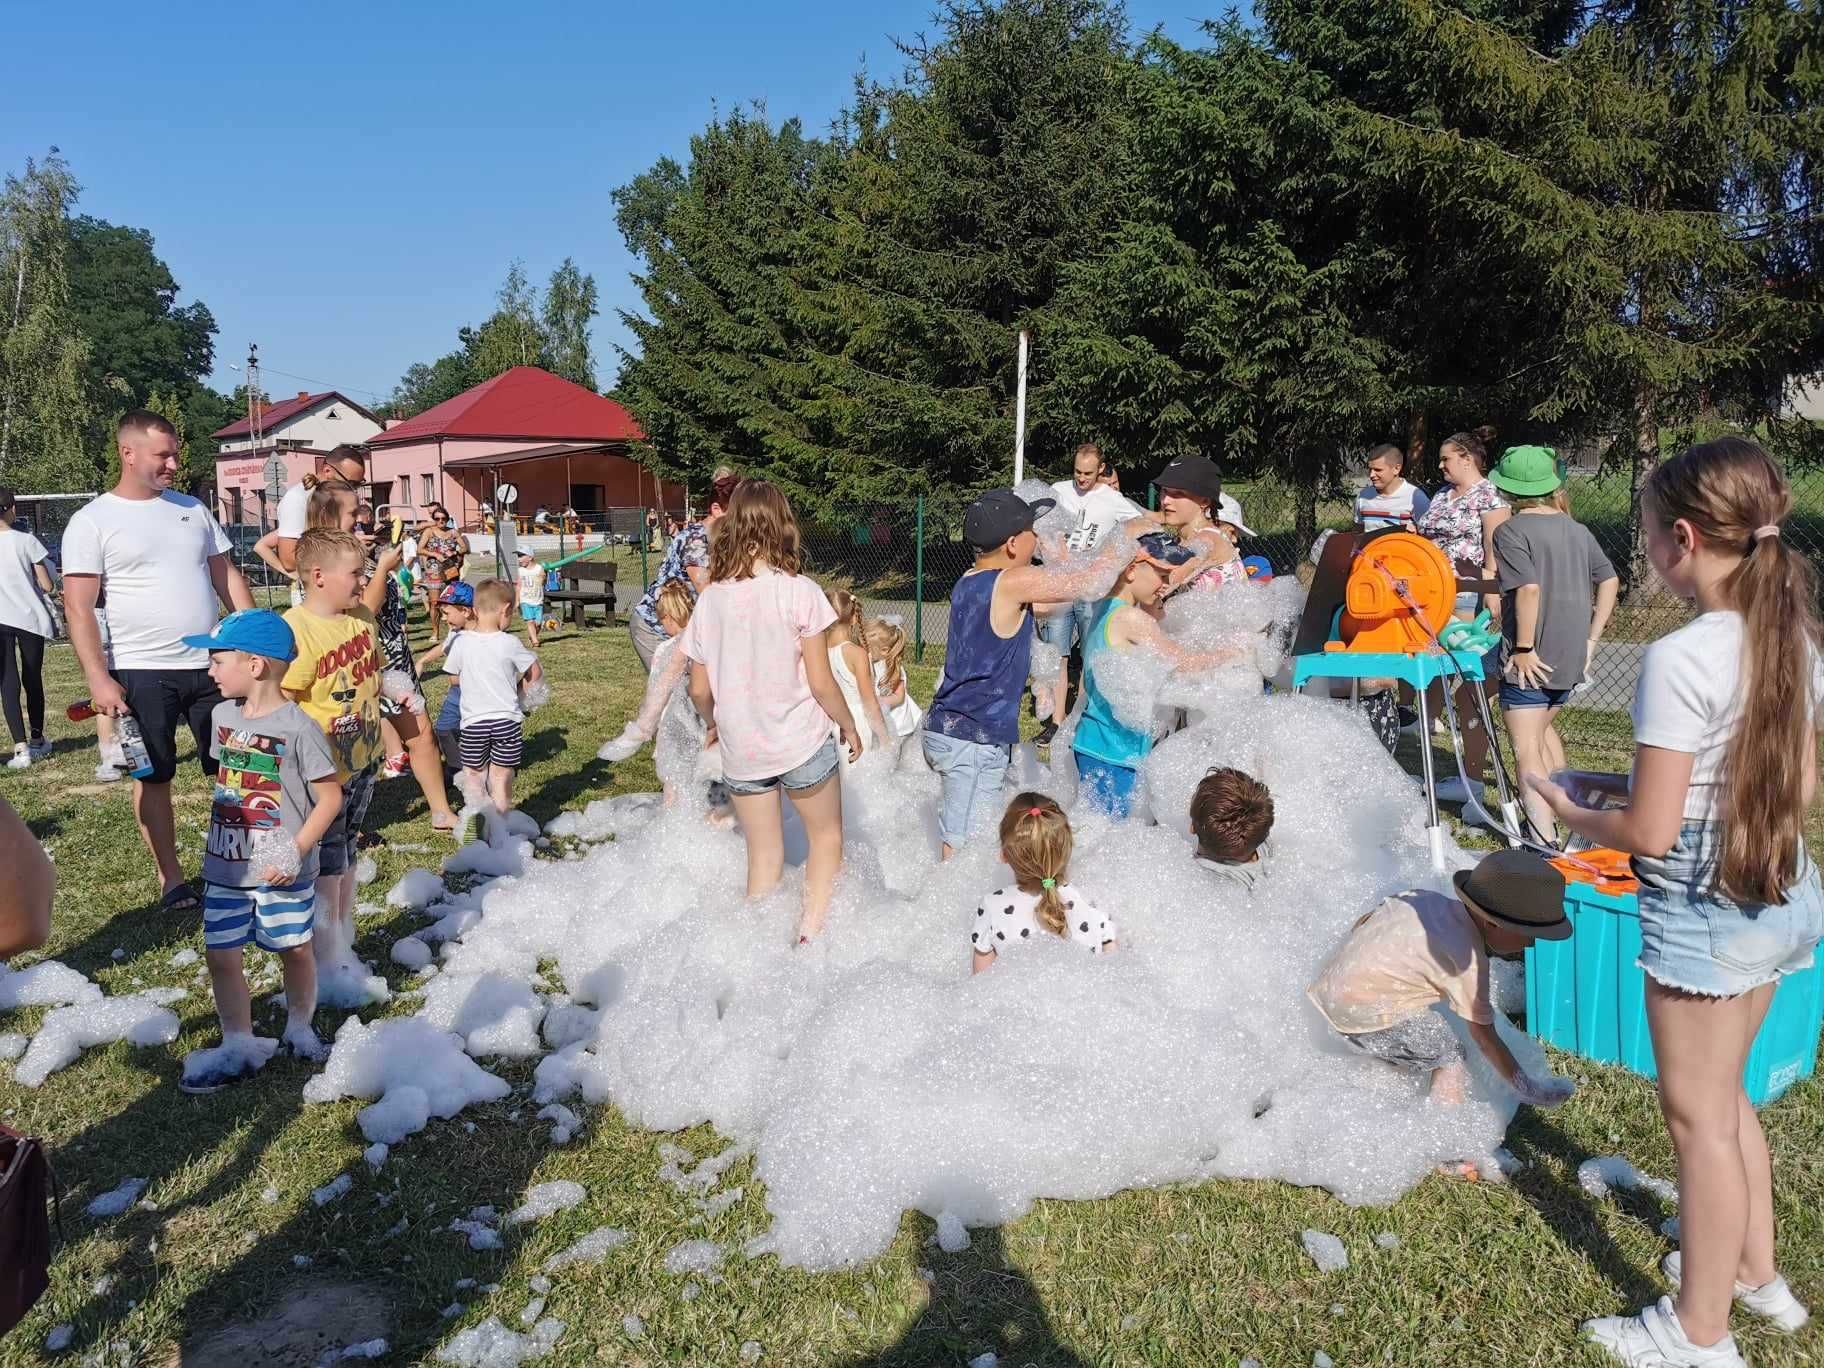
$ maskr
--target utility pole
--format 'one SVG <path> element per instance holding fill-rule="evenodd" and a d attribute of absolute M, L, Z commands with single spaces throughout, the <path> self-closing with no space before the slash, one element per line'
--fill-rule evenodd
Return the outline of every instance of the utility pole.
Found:
<path fill-rule="evenodd" d="M 10 431 L 15 385 L 9 377 L 5 398 L 4 413 L 0 417 L 0 472 L 4 471 L 9 453 Z M 23 235 L 20 241 L 20 253 L 15 286 L 15 298 L 10 331 L 17 328 L 21 317 L 23 288 L 26 272 L 27 250 Z"/>

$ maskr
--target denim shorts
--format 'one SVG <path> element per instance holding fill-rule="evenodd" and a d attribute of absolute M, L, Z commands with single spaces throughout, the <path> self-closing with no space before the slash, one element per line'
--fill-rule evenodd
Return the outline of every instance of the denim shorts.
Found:
<path fill-rule="evenodd" d="M 939 825 L 942 842 L 954 849 L 960 849 L 985 816 L 993 815 L 998 822 L 1002 787 L 1011 762 L 1011 746 L 978 742 L 927 730 L 922 733 L 923 752 L 929 767 L 941 777 Z"/>
<path fill-rule="evenodd" d="M 1570 698 L 1571 689 L 1533 688 L 1515 684 L 1503 679 L 1499 687 L 1499 702 L 1502 707 L 1511 710 L 1560 707 Z"/>
<path fill-rule="evenodd" d="M 1642 970 L 1663 986 L 1709 996 L 1734 997 L 1810 966 L 1824 925 L 1824 896 L 1816 866 L 1801 849 L 1799 873 L 1784 904 L 1741 904 L 1711 886 L 1720 857 L 1720 826 L 1687 818 L 1672 849 L 1662 860 L 1636 856 L 1631 867 L 1641 885 L 1638 896 L 1642 948 L 1638 962 Z"/>
<path fill-rule="evenodd" d="M 837 744 L 834 739 L 827 739 L 807 760 L 781 775 L 751 780 L 742 780 L 724 776 L 723 784 L 730 793 L 739 796 L 756 796 L 782 786 L 788 792 L 807 790 L 821 784 L 836 770 L 839 762 Z"/>
<path fill-rule="evenodd" d="M 1098 600 L 1079 600 L 1072 603 L 1068 611 L 1059 611 L 1050 616 L 1034 615 L 1035 630 L 1040 639 L 1063 654 L 1069 654 L 1074 641 L 1078 643 L 1085 641 L 1094 626 Z"/>
<path fill-rule="evenodd" d="M 1073 751 L 1079 775 L 1080 791 L 1086 803 L 1094 810 L 1112 818 L 1125 819 L 1130 816 L 1138 775 L 1137 769 L 1112 763 L 1083 753 Z"/>

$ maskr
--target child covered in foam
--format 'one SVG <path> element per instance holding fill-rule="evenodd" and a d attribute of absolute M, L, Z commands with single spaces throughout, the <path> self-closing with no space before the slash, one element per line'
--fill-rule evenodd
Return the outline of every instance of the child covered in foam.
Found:
<path fill-rule="evenodd" d="M 1069 940 L 1099 955 L 1116 947 L 1115 922 L 1095 908 L 1086 894 L 1068 883 L 1068 868 L 1074 842 L 1069 820 L 1055 800 L 1032 791 L 1018 794 L 1008 806 L 1000 822 L 1001 859 L 1014 874 L 1014 883 L 990 891 L 979 903 L 971 923 L 972 973 L 982 973 L 1004 952 L 1023 943 L 1053 937 Z"/>
<path fill-rule="evenodd" d="M 884 618 L 869 619 L 864 632 L 876 691 L 899 759 L 904 760 L 909 742 L 921 732 L 924 716 L 923 710 L 908 690 L 909 680 L 904 667 L 907 642 L 904 630 L 897 622 Z"/>
<path fill-rule="evenodd" d="M 1190 809 L 1191 831 L 1197 845 L 1195 858 L 1198 866 L 1225 883 L 1251 894 L 1268 871 L 1266 842 L 1274 820 L 1273 798 L 1265 785 L 1243 771 L 1228 767 L 1212 767 L 1194 789 Z"/>
<path fill-rule="evenodd" d="M 688 698 L 689 660 L 679 650 L 680 639 L 692 616 L 694 599 L 683 581 L 673 579 L 660 588 L 653 607 L 664 639 L 655 647 L 646 691 L 639 712 L 620 735 L 602 746 L 597 757 L 614 763 L 626 760 L 649 742 L 655 742 L 654 764 L 662 784 L 665 806 L 675 806 L 686 782 L 707 781 L 711 820 L 724 825 L 733 821 L 722 779 L 720 750 L 717 737 Z"/>
<path fill-rule="evenodd" d="M 1330 1025 L 1352 1049 L 1405 1070 L 1429 1074 L 1436 1101 L 1459 1104 L 1466 1095 L 1467 1074 L 1463 1046 L 1445 1019 L 1431 1008 L 1440 1001 L 1462 1020 L 1487 1061 L 1525 1103 L 1550 1108 L 1567 1100 L 1575 1085 L 1560 1076 L 1533 1077 L 1523 1070 L 1497 1033 L 1489 986 L 1489 955 L 1516 956 L 1536 939 L 1564 939 L 1572 932 L 1563 910 L 1563 876 L 1545 861 L 1522 851 L 1498 851 L 1484 858 L 1474 869 L 1453 874 L 1455 898 L 1427 890 L 1411 890 L 1387 897 L 1355 923 L 1306 992 Z"/>

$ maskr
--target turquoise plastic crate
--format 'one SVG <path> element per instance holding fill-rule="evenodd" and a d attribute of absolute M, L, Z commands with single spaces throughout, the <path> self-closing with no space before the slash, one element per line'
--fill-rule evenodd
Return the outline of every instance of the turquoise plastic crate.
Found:
<path fill-rule="evenodd" d="M 1599 1062 L 1617 1063 L 1647 1078 L 1657 1075 L 1644 1004 L 1644 974 L 1636 964 L 1641 944 L 1636 896 L 1605 894 L 1584 883 L 1568 883 L 1565 906 L 1575 931 L 1566 941 L 1538 941 L 1525 952 L 1527 1030 L 1532 1037 Z M 1744 1068 L 1744 1088 L 1751 1102 L 1758 1105 L 1774 1100 L 1796 1081 L 1813 1075 L 1824 1012 L 1824 974 L 1815 966 L 1782 979 Z"/>

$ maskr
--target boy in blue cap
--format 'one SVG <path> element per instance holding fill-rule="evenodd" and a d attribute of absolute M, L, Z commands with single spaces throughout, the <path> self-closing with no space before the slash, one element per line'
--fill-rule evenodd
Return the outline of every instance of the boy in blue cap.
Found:
<path fill-rule="evenodd" d="M 203 910 L 207 961 L 224 1044 L 188 1055 L 179 1087 L 187 1093 L 211 1093 L 254 1074 L 278 1048 L 315 1061 L 326 1051 L 311 1027 L 318 993 L 312 940 L 319 843 L 341 809 L 342 792 L 335 758 L 323 729 L 282 692 L 281 681 L 298 652 L 293 631 L 279 614 L 265 610 L 242 610 L 224 618 L 210 635 L 184 638 L 184 645 L 210 652 L 209 674 L 225 697 L 212 713 L 211 753 L 219 764 L 203 867 Z M 243 950 L 250 942 L 280 955 L 288 1013 L 284 1035 L 277 1041 L 253 1035 L 249 992 L 243 971 Z"/>
<path fill-rule="evenodd" d="M 1047 565 L 1032 564 L 1039 542 L 1034 523 L 1057 504 L 1043 497 L 1029 504 L 1012 490 L 993 490 L 977 498 L 965 512 L 962 534 L 975 553 L 974 564 L 953 586 L 946 657 L 922 737 L 925 759 L 941 780 L 939 823 L 943 859 L 950 859 L 984 815 L 1001 811 L 1000 790 L 1019 736 L 1019 707 L 1031 671 L 1032 604 L 1102 599 L 1134 556 L 1135 537 L 1152 524 L 1136 517 L 1106 534 L 1094 559 L 1069 565 L 1062 539 L 1046 547 Z"/>
<path fill-rule="evenodd" d="M 432 662 L 443 658 L 459 634 L 473 623 L 474 588 L 465 581 L 455 580 L 445 584 L 438 600 L 450 629 L 444 640 L 434 645 L 416 660 L 417 673 L 424 674 Z M 461 691 L 459 678 L 452 677 L 452 682 L 436 717 L 433 730 L 441 757 L 452 777 L 462 774 L 460 707 Z"/>

